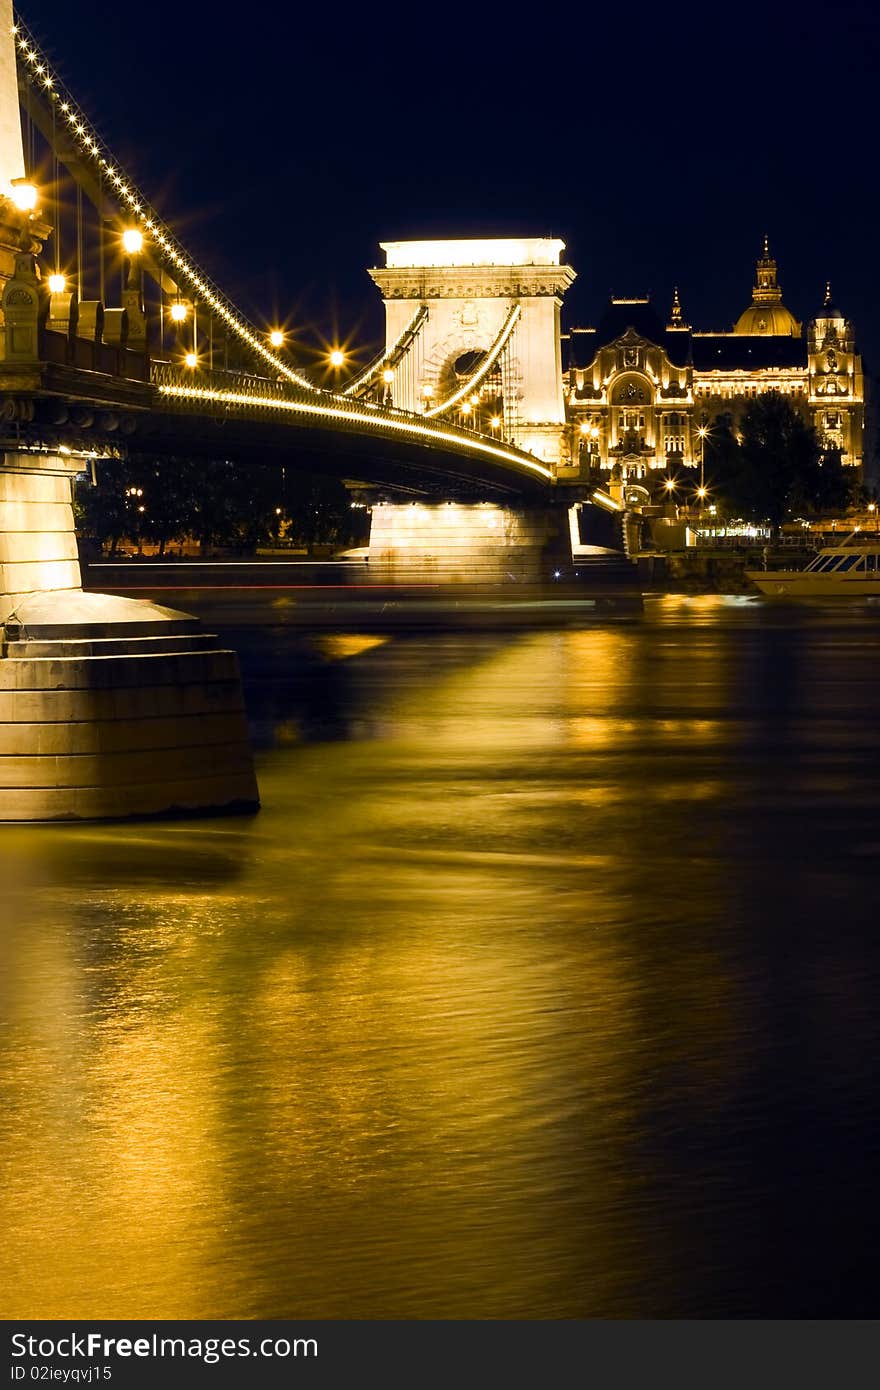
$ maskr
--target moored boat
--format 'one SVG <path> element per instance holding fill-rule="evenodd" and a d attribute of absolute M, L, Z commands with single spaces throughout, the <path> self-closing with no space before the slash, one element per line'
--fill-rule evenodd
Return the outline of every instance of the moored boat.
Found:
<path fill-rule="evenodd" d="M 747 570 L 746 575 L 765 596 L 777 598 L 837 598 L 880 597 L 880 538 L 858 536 L 844 539 L 839 544 L 823 548 L 803 570 Z"/>

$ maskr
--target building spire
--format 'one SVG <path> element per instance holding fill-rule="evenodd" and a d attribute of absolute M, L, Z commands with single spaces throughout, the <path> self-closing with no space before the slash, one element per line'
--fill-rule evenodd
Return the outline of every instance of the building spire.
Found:
<path fill-rule="evenodd" d="M 685 322 L 679 296 L 678 286 L 674 286 L 673 297 L 668 328 L 673 330 L 680 329 L 688 329 L 689 325 Z"/>
<path fill-rule="evenodd" d="M 824 307 L 830 307 L 832 304 L 831 281 L 830 280 L 826 282 L 826 287 L 824 301 Z"/>
<path fill-rule="evenodd" d="M 763 241 L 763 255 L 757 260 L 756 271 L 756 281 L 753 291 L 753 304 L 760 304 L 781 303 L 782 294 L 777 281 L 777 265 L 769 250 L 769 236 L 765 233 Z"/>

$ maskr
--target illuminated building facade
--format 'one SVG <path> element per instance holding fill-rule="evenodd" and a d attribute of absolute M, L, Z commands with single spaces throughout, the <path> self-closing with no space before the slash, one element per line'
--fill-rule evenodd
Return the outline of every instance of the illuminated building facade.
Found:
<path fill-rule="evenodd" d="M 805 326 L 798 322 L 783 303 L 775 263 L 766 241 L 758 262 L 752 300 L 729 333 L 696 332 L 685 320 L 676 289 L 669 319 L 665 324 L 647 298 L 612 298 L 596 329 L 571 330 L 566 392 L 571 432 L 571 463 L 607 470 L 612 481 L 650 487 L 652 471 L 699 465 L 703 440 L 699 432 L 719 416 L 729 416 L 734 427 L 749 403 L 762 393 L 780 391 L 813 426 L 824 446 L 840 448 L 844 465 L 860 469 L 863 463 L 864 377 L 851 322 L 834 306 L 829 285 L 821 308 Z"/>

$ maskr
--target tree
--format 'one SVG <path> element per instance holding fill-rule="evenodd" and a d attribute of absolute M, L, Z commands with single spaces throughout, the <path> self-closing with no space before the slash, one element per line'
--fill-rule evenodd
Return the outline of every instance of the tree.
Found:
<path fill-rule="evenodd" d="M 822 454 L 814 429 L 805 423 L 786 397 L 777 392 L 768 392 L 751 401 L 741 419 L 737 474 L 732 483 L 732 489 L 743 515 L 758 520 L 767 520 L 777 529 L 791 512 L 809 512 L 825 506 L 839 505 L 840 481 L 839 468 L 830 454 Z"/>
<path fill-rule="evenodd" d="M 292 537 L 305 545 L 350 543 L 355 530 L 358 543 L 363 539 L 354 521 L 364 522 L 364 512 L 353 513 L 347 491 L 339 480 L 267 464 L 226 459 L 160 458 L 138 456 L 98 461 L 96 487 L 84 478 L 78 483 L 75 496 L 77 528 L 101 549 L 109 544 L 113 555 L 124 538 L 136 544 L 140 552 L 145 541 L 157 545 L 161 555 L 169 542 L 191 536 L 204 551 L 210 546 L 233 548 L 245 554 L 277 538 L 285 522 Z"/>
<path fill-rule="evenodd" d="M 197 500 L 199 483 L 198 468 L 190 459 L 164 458 L 160 460 L 132 460 L 131 469 L 132 483 L 139 494 L 139 505 L 143 507 L 143 512 L 137 512 L 140 519 L 139 535 L 157 545 L 159 554 L 164 555 L 167 543 L 186 535 L 190 528 Z"/>
<path fill-rule="evenodd" d="M 751 501 L 748 489 L 744 487 L 743 463 L 740 445 L 733 428 L 731 417 L 726 413 L 715 418 L 703 442 L 705 479 L 711 500 L 721 505 L 726 513 L 735 516 L 750 516 Z"/>
<path fill-rule="evenodd" d="M 96 485 L 86 476 L 78 478 L 74 493 L 74 513 L 78 529 L 83 536 L 93 541 L 100 550 L 109 542 L 111 555 L 115 554 L 120 541 L 129 533 L 130 507 L 128 492 L 130 485 L 127 461 L 123 459 L 107 458 L 98 462 L 96 470 Z"/>
<path fill-rule="evenodd" d="M 859 486 L 857 480 L 854 487 L 852 481 L 855 470 L 848 470 L 842 463 L 842 451 L 837 447 L 826 447 L 819 456 L 816 483 L 813 496 L 817 510 L 840 510 L 857 501 Z"/>

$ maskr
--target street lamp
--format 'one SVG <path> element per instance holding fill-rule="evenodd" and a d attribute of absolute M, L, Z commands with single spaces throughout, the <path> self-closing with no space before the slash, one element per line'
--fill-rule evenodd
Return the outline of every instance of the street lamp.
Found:
<path fill-rule="evenodd" d="M 11 179 L 10 184 L 11 191 L 9 195 L 17 208 L 23 212 L 33 212 L 36 208 L 39 194 L 36 186 L 25 177 Z"/>
<path fill-rule="evenodd" d="M 701 443 L 700 460 L 700 489 L 705 496 L 704 481 L 704 461 L 705 439 L 708 433 L 707 427 L 703 425 L 697 428 Z"/>
<path fill-rule="evenodd" d="M 129 256 L 134 256 L 140 254 L 143 249 L 143 235 L 138 228 L 130 228 L 123 231 L 122 236 L 122 243 L 125 253 Z"/>

